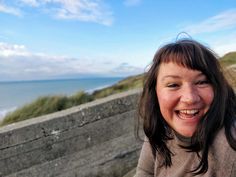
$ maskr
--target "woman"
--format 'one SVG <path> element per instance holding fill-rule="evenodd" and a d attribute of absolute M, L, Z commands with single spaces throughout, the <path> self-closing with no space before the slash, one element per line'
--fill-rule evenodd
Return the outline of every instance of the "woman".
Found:
<path fill-rule="evenodd" d="M 236 177 L 236 96 L 232 88 L 224 77 L 218 61 L 214 53 L 209 49 L 203 45 L 193 40 L 183 39 L 173 43 L 168 44 L 159 49 L 154 57 L 152 65 L 147 74 L 145 83 L 139 106 L 140 115 L 143 120 L 143 126 L 145 137 L 136 172 L 136 177 L 184 177 L 193 176 L 216 177 Z"/>

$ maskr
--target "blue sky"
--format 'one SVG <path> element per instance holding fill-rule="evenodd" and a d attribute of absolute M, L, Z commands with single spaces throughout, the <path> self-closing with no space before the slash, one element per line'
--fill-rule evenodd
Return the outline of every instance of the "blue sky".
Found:
<path fill-rule="evenodd" d="M 142 73 L 151 61 L 155 52 L 161 45 L 175 40 L 178 33 L 185 31 L 194 39 L 198 40 L 213 49 L 220 56 L 231 51 L 236 51 L 236 0 L 199 0 L 195 1 L 185 0 L 75 0 L 0 0 L 0 81 L 11 80 L 30 80 L 87 77 L 105 77 L 128 76 Z"/>

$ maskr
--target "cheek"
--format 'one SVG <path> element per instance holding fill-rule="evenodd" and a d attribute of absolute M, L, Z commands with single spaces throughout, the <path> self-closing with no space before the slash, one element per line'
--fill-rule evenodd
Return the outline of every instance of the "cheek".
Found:
<path fill-rule="evenodd" d="M 211 104 L 212 103 L 214 98 L 214 94 L 213 94 L 211 95 L 207 98 L 207 101 L 210 106 Z"/>
<path fill-rule="evenodd" d="M 213 89 L 210 89 L 204 92 L 203 93 L 203 97 L 206 104 L 210 106 L 212 104 L 214 97 L 214 93 Z"/>
<path fill-rule="evenodd" d="M 157 92 L 157 95 L 158 101 L 162 115 L 165 117 L 164 115 L 171 111 L 172 111 L 172 110 L 175 105 L 174 96 L 170 94 L 163 92 Z"/>

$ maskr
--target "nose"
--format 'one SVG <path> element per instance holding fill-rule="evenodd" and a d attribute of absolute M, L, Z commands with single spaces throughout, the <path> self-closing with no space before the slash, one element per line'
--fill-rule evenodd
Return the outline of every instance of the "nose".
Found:
<path fill-rule="evenodd" d="M 197 88 L 195 88 L 195 87 L 191 85 L 188 85 L 184 87 L 181 94 L 181 101 L 187 104 L 193 104 L 198 102 L 199 100 L 200 102 L 200 98 Z"/>

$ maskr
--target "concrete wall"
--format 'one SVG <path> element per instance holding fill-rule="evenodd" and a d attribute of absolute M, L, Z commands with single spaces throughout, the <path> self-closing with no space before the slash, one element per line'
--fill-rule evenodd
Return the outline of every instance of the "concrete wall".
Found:
<path fill-rule="evenodd" d="M 134 127 L 137 116 L 136 108 L 140 90 L 133 90 L 124 93 L 115 95 L 89 103 L 63 111 L 21 122 L 0 128 L 0 176 L 15 177 L 53 177 L 55 176 L 62 177 L 121 177 L 136 166 L 141 144 L 134 136 Z"/>

